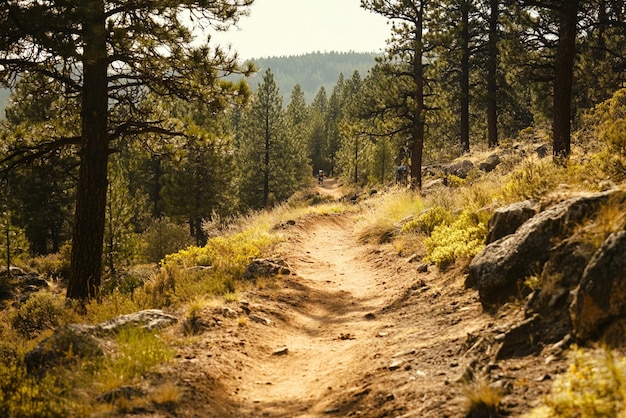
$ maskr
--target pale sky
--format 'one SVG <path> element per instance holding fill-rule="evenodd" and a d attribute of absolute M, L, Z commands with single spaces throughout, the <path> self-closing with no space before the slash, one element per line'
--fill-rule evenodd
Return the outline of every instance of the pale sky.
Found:
<path fill-rule="evenodd" d="M 224 46 L 230 43 L 242 59 L 248 59 L 272 56 L 299 55 L 312 52 L 349 52 L 381 52 L 385 47 L 385 40 L 391 35 L 391 28 L 384 17 L 365 10 L 360 7 L 360 0 L 255 0 L 250 10 L 250 15 L 242 17 L 238 25 L 239 29 L 233 27 L 227 32 L 214 35 L 213 40 Z"/>

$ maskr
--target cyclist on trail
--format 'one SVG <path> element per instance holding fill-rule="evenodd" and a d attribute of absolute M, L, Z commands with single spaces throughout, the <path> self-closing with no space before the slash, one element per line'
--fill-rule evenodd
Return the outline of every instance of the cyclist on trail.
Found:
<path fill-rule="evenodd" d="M 324 173 L 322 169 L 320 169 L 318 175 L 318 184 L 322 185 L 324 177 Z"/>

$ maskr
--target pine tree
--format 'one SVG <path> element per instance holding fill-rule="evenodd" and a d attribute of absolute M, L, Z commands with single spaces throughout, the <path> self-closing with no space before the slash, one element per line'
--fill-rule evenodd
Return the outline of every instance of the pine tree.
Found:
<path fill-rule="evenodd" d="M 288 142 L 282 99 L 272 73 L 269 68 L 263 75 L 263 81 L 259 84 L 251 107 L 244 115 L 242 123 L 242 137 L 239 149 L 240 165 L 243 169 L 241 189 L 243 202 L 246 206 L 254 209 L 271 207 L 275 203 L 285 200 L 295 189 L 293 182 L 293 175 L 294 167 L 291 160 L 294 151 Z"/>
<path fill-rule="evenodd" d="M 392 38 L 388 41 L 388 45 L 380 70 L 392 76 L 386 80 L 396 85 L 389 85 L 382 90 L 396 94 L 387 94 L 387 102 L 375 112 L 379 116 L 393 112 L 402 120 L 399 127 L 407 137 L 408 146 L 410 150 L 410 170 L 412 187 L 421 188 L 422 184 L 422 164 L 424 145 L 426 110 L 425 99 L 426 95 L 425 60 L 426 53 L 429 49 L 425 43 L 424 35 L 429 11 L 426 7 L 431 4 L 427 1 L 383 0 L 361 0 L 361 7 L 379 14 L 393 21 L 392 32 Z"/>
<path fill-rule="evenodd" d="M 3 69 L 1 82 L 9 84 L 25 71 L 42 73 L 64 85 L 66 95 L 80 97 L 80 162 L 72 243 L 71 265 L 67 297 L 84 301 L 95 297 L 99 292 L 106 208 L 108 158 L 112 141 L 121 137 L 169 129 L 159 120 L 146 120 L 138 105 L 148 91 L 160 95 L 174 95 L 189 101 L 195 99 L 217 111 L 224 107 L 227 96 L 238 97 L 242 91 L 231 83 L 219 83 L 219 76 L 240 70 L 235 57 L 230 57 L 221 50 L 212 51 L 207 45 L 195 46 L 190 26 L 202 27 L 207 25 L 224 26 L 236 21 L 243 8 L 250 5 L 253 0 L 186 1 L 156 0 L 133 2 L 114 0 L 85 0 L 78 2 L 59 2 L 45 3 L 11 0 L 0 3 L 0 65 Z M 191 23 L 185 27 L 182 13 L 191 18 Z M 114 112 L 111 108 L 124 107 L 126 112 Z M 124 115 L 119 120 L 111 115 Z"/>

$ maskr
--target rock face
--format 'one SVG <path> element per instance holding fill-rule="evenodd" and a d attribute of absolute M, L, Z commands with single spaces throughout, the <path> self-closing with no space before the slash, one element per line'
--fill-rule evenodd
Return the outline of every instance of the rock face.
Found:
<path fill-rule="evenodd" d="M 550 252 L 555 242 L 561 242 L 574 226 L 582 222 L 585 217 L 594 214 L 602 203 L 606 202 L 616 191 L 581 195 L 562 202 L 536 215 L 527 221 L 513 234 L 507 235 L 486 246 L 470 263 L 469 270 L 468 285 L 478 289 L 481 302 L 485 308 L 493 308 L 505 302 L 512 297 L 519 297 L 529 293 L 529 289 L 524 286 L 525 279 L 534 274 L 539 274 L 550 257 Z"/>
<path fill-rule="evenodd" d="M 449 165 L 445 170 L 447 174 L 456 176 L 460 178 L 465 179 L 468 175 L 470 171 L 474 168 L 474 164 L 468 160 L 463 160 Z"/>
<path fill-rule="evenodd" d="M 486 241 L 486 245 L 494 242 L 508 235 L 515 233 L 519 227 L 536 214 L 538 210 L 538 202 L 534 200 L 521 201 L 502 208 L 497 209 L 494 213 L 488 224 L 488 235 Z"/>
<path fill-rule="evenodd" d="M 573 336 L 576 341 L 601 340 L 612 346 L 626 346 L 626 242 L 626 230 L 612 233 L 597 250 L 587 237 L 598 232 L 598 228 L 593 222 L 601 206 L 610 200 L 622 207 L 626 204 L 625 190 L 614 189 L 606 192 L 581 195 L 562 202 L 532 216 L 536 203 L 522 202 L 497 211 L 490 223 L 490 240 L 494 240 L 471 261 L 467 284 L 478 289 L 481 302 L 486 309 L 494 309 L 513 297 L 519 298 L 529 296 L 526 301 L 526 316 L 533 319 L 506 338 L 499 355 L 504 357 L 514 355 L 523 348 L 520 344 L 525 340 L 546 343 L 563 341 Z M 517 228 L 525 216 L 530 218 Z"/>
<path fill-rule="evenodd" d="M 112 319 L 94 326 L 73 324 L 57 328 L 51 336 L 43 340 L 31 351 L 25 355 L 25 363 L 30 371 L 44 369 L 48 366 L 75 360 L 77 358 L 102 356 L 108 343 L 102 339 L 116 334 L 120 329 L 130 326 L 134 326 L 149 330 L 165 327 L 177 322 L 176 318 L 159 310 L 152 309 L 137 312 Z M 72 356 L 67 355 L 72 352 Z"/>
<path fill-rule="evenodd" d="M 494 171 L 498 164 L 499 165 L 501 161 L 500 157 L 496 154 L 492 154 L 483 162 L 479 164 L 479 169 L 485 172 L 489 172 Z"/>
<path fill-rule="evenodd" d="M 570 309 L 573 329 L 575 337 L 582 339 L 605 337 L 612 339 L 614 344 L 621 345 L 625 343 L 623 332 L 616 332 L 624 326 L 612 327 L 612 332 L 608 332 L 607 326 L 611 325 L 617 320 L 624 323 L 626 312 L 626 231 L 620 231 L 611 235 L 594 255 L 585 269 Z"/>

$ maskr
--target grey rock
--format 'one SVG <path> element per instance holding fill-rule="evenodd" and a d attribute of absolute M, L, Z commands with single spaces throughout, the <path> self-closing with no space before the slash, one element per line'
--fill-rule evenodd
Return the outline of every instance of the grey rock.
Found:
<path fill-rule="evenodd" d="M 572 228 L 597 211 L 600 205 L 617 193 L 625 194 L 621 191 L 612 191 L 581 195 L 559 203 L 536 215 L 527 221 L 513 234 L 508 235 L 486 246 L 470 263 L 467 285 L 478 289 L 480 301 L 485 308 L 489 309 L 500 305 L 512 297 L 526 296 L 529 290 L 523 286 L 525 278 L 541 270 L 550 257 L 550 251 L 555 242 L 561 242 Z"/>
<path fill-rule="evenodd" d="M 482 171 L 487 172 L 491 172 L 500 164 L 501 160 L 498 154 L 492 154 L 483 162 L 479 164 L 479 169 Z"/>
<path fill-rule="evenodd" d="M 164 328 L 177 322 L 177 318 L 162 311 L 157 309 L 149 309 L 117 317 L 99 324 L 95 326 L 95 331 L 100 334 L 105 335 L 109 335 L 117 333 L 121 329 L 130 326 L 134 326 L 149 330 Z"/>
<path fill-rule="evenodd" d="M 601 337 L 603 332 L 607 335 L 607 328 L 610 324 L 626 317 L 626 256 L 626 231 L 620 231 L 610 235 L 594 255 L 585 269 L 579 285 L 576 291 L 570 310 L 574 336 L 582 340 Z M 615 335 L 618 330 L 623 327 L 613 328 L 613 338 L 618 345 L 626 345 L 626 340 L 623 335 Z"/>
<path fill-rule="evenodd" d="M 537 214 L 538 208 L 538 202 L 534 200 L 527 200 L 520 202 L 514 203 L 505 207 L 496 209 L 488 223 L 488 233 L 486 243 L 489 244 L 505 236 L 515 233 L 520 226 Z"/>
<path fill-rule="evenodd" d="M 469 172 L 474 168 L 474 164 L 468 160 L 462 160 L 462 161 L 450 164 L 446 168 L 446 173 L 449 175 L 453 175 L 458 177 L 464 179 L 468 176 Z"/>
<path fill-rule="evenodd" d="M 284 260 L 274 259 L 254 259 L 248 266 L 243 275 L 244 278 L 250 280 L 260 277 L 271 277 L 279 275 L 287 275 L 291 274 L 291 270 Z"/>
<path fill-rule="evenodd" d="M 268 320 L 270 319 L 254 314 L 250 314 L 252 315 L 249 315 L 250 320 L 266 325 L 270 325 L 271 324 L 271 320 Z"/>

